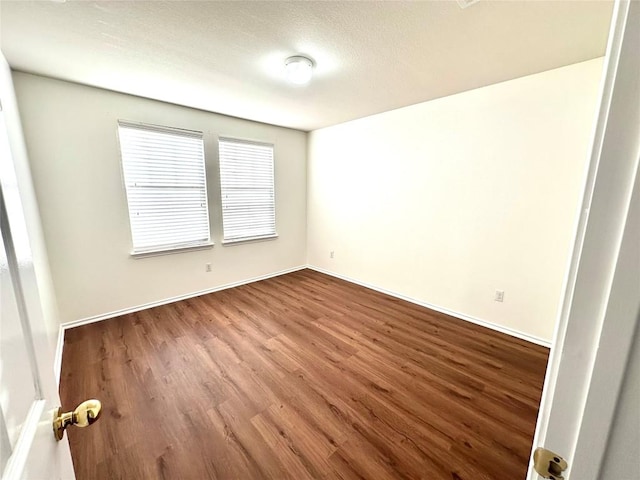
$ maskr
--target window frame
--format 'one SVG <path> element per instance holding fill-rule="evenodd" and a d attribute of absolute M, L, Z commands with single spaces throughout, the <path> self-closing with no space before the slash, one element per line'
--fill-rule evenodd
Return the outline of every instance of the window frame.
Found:
<path fill-rule="evenodd" d="M 276 205 L 276 187 L 275 162 L 276 152 L 275 143 L 262 140 L 258 140 L 227 135 L 218 135 L 218 169 L 220 193 L 220 206 L 222 229 L 222 235 L 221 243 L 225 246 L 231 246 L 246 243 L 277 239 L 279 236 L 277 232 Z M 225 238 L 225 232 L 224 212 L 225 206 L 223 179 L 223 175 L 222 171 L 223 165 L 222 151 L 221 146 L 225 142 L 262 146 L 271 148 L 271 190 L 273 210 L 273 232 L 268 234 L 246 236 L 231 238 Z"/>
<path fill-rule="evenodd" d="M 204 132 L 200 131 L 147 123 L 119 119 L 117 123 L 116 134 L 120 158 L 121 178 L 126 200 L 127 214 L 131 245 L 130 256 L 136 259 L 154 256 L 165 255 L 212 248 L 214 244 L 212 237 L 211 216 L 209 205 L 209 194 L 204 136 Z M 171 134 L 184 137 L 197 138 L 202 142 L 202 170 L 204 202 L 204 208 L 206 219 L 207 239 L 190 242 L 185 242 L 165 244 L 157 244 L 147 248 L 134 246 L 134 226 L 132 222 L 132 215 L 129 188 L 125 166 L 123 147 L 120 131 L 120 127 L 144 131 Z"/>

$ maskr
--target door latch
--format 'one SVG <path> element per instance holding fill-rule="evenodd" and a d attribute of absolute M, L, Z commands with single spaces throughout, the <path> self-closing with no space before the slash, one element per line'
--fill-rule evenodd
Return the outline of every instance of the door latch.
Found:
<path fill-rule="evenodd" d="M 562 472 L 568 468 L 568 464 L 564 458 L 557 454 L 549 450 L 539 447 L 534 451 L 533 458 L 535 471 L 541 476 L 546 479 L 555 480 L 564 480 L 564 476 L 562 476 Z"/>

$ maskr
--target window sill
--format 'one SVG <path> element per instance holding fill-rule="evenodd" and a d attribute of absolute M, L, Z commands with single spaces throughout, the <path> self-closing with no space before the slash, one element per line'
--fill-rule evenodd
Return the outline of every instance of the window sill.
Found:
<path fill-rule="evenodd" d="M 177 247 L 168 247 L 156 250 L 152 250 L 135 252 L 135 251 L 130 254 L 134 259 L 138 259 L 155 256 L 168 255 L 179 253 L 198 250 L 208 249 L 213 248 L 214 244 L 215 243 L 210 242 L 206 243 L 189 246 Z"/>
<path fill-rule="evenodd" d="M 237 239 L 225 240 L 223 239 L 221 243 L 225 246 L 231 246 L 244 243 L 257 242 L 259 241 L 270 240 L 278 238 L 278 234 L 274 234 L 270 235 L 252 237 L 249 237 Z"/>

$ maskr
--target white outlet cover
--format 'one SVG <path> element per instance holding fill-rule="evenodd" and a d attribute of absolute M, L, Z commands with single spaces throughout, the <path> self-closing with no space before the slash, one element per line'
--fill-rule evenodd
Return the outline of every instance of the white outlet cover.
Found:
<path fill-rule="evenodd" d="M 479 2 L 481 0 L 457 0 L 457 2 L 462 9 L 466 8 L 474 4 Z"/>

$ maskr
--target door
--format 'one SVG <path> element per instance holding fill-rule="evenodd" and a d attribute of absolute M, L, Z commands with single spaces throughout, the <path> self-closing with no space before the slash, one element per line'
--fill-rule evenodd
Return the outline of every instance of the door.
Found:
<path fill-rule="evenodd" d="M 0 247 L 0 470 L 3 479 L 75 479 L 67 440 L 56 442 L 52 428 L 53 413 L 59 402 L 53 366 L 53 355 L 43 314 L 27 223 L 16 168 L 20 161 L 27 163 L 9 67 L 1 56 L 0 76 L 0 230 L 2 239 Z M 16 152 L 22 156 L 17 158 Z"/>
<path fill-rule="evenodd" d="M 618 397 L 640 310 L 640 234 L 636 217 L 638 210 L 638 169 L 640 150 L 640 2 L 624 0 L 615 3 L 603 79 L 601 105 L 593 136 L 593 147 L 571 265 L 566 282 L 566 290 L 549 363 L 533 448 L 541 446 L 564 457 L 570 464 L 564 478 L 576 480 L 595 480 L 602 477 L 600 473 Z M 530 466 L 528 480 L 540 478 Z M 635 472 L 627 472 L 623 478 L 637 478 Z"/>

